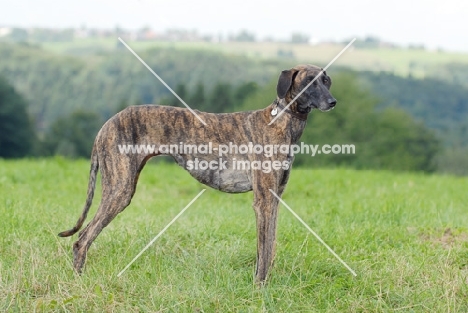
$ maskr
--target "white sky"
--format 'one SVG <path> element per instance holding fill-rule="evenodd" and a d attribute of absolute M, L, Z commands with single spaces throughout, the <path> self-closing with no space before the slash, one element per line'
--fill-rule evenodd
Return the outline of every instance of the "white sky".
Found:
<path fill-rule="evenodd" d="M 246 29 L 256 34 L 259 39 L 269 36 L 286 39 L 293 32 L 302 32 L 320 40 L 330 39 L 341 40 L 356 36 L 361 37 L 372 35 L 388 41 L 404 45 L 411 43 L 422 44 L 429 48 L 443 48 L 447 50 L 468 52 L 468 0 L 394 0 L 390 1 L 366 0 L 324 0 L 320 1 L 278 0 L 240 1 L 226 2 L 214 0 L 174 1 L 150 0 L 82 0 L 78 1 L 38 0 L 0 0 L 0 25 L 9 26 L 76 27 L 84 25 L 88 27 L 113 28 L 117 25 L 121 27 L 134 29 L 149 26 L 156 30 L 174 28 L 197 29 L 200 33 L 221 34 L 226 35 Z"/>

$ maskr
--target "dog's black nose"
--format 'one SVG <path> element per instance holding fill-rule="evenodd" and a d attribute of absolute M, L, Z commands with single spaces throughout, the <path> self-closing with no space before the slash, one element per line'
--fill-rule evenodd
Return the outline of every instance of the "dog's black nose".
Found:
<path fill-rule="evenodd" d="M 337 101 L 335 98 L 329 98 L 327 101 L 329 105 L 331 105 L 333 107 L 336 105 Z"/>

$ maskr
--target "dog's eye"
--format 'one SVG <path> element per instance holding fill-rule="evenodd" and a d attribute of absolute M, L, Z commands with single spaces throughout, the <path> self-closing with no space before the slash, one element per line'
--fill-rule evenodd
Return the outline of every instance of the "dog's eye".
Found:
<path fill-rule="evenodd" d="M 329 79 L 326 77 L 324 77 L 323 80 L 324 83 L 329 83 Z"/>

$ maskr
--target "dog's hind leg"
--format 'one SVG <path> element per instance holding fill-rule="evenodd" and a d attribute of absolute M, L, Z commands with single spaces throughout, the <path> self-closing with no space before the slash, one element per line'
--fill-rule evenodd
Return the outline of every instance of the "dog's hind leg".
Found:
<path fill-rule="evenodd" d="M 134 194 L 139 174 L 147 159 L 143 160 L 138 167 L 130 165 L 127 158 L 126 162 L 118 161 L 109 162 L 101 167 L 102 183 L 102 199 L 96 214 L 90 222 L 79 234 L 79 239 L 73 244 L 74 263 L 74 267 L 77 272 L 81 274 L 86 258 L 87 252 L 92 243 L 104 228 L 121 212 L 129 205 Z M 108 168 L 113 165 L 119 168 Z"/>
<path fill-rule="evenodd" d="M 262 179 L 254 185 L 254 200 L 253 205 L 256 217 L 257 227 L 257 254 L 256 275 L 255 279 L 257 283 L 264 283 L 267 278 L 268 272 L 273 262 L 275 254 L 276 237 L 276 233 L 278 213 L 278 206 L 279 202 L 277 198 L 268 190 L 271 189 L 276 193 L 278 192 L 276 183 L 270 179 L 269 183 L 263 176 Z"/>

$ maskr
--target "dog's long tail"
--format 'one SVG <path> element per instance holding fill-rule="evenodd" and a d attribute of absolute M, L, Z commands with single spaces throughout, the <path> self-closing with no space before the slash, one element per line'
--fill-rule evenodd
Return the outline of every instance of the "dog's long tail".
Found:
<path fill-rule="evenodd" d="M 91 206 L 94 195 L 96 180 L 97 174 L 99 167 L 98 157 L 97 152 L 94 145 L 91 156 L 91 161 L 90 176 L 88 186 L 87 197 L 86 202 L 81 215 L 78 220 L 76 224 L 72 229 L 59 233 L 58 236 L 62 237 L 66 237 L 71 236 L 78 232 L 82 226 L 86 218 L 88 213 Z"/>

